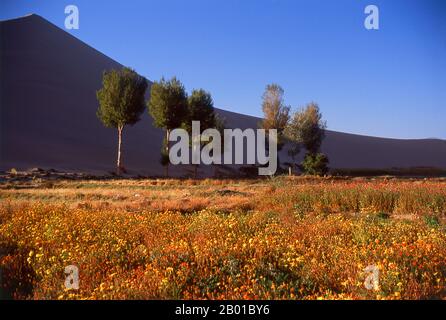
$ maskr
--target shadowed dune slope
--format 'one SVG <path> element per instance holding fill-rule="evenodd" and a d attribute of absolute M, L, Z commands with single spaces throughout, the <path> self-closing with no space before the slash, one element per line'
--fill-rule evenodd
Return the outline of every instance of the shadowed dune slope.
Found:
<path fill-rule="evenodd" d="M 0 105 L 0 169 L 40 167 L 83 172 L 103 172 L 112 171 L 115 163 L 117 139 L 116 130 L 105 128 L 96 117 L 97 103 L 96 92 L 101 86 L 102 72 L 107 69 L 123 67 L 118 63 L 37 15 L 29 16 L 0 22 Z M 437 139 L 405 140 L 378 138 L 328 131 L 322 149 L 330 157 L 330 166 L 336 168 L 380 168 L 421 166 L 446 168 L 446 141 Z M 131 172 L 147 175 L 161 175 L 163 171 L 159 163 L 159 154 L 163 132 L 153 126 L 151 117 L 145 111 L 140 122 L 124 130 L 124 164 Z M 218 109 L 231 128 L 255 128 L 261 119 Z M 177 175 L 184 174 L 184 167 L 171 170 Z M 280 159 L 285 160 L 286 146 Z"/>

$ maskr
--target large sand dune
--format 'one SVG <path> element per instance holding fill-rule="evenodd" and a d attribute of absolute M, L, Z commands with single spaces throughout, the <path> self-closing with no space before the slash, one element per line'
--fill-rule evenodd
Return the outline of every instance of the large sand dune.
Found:
<path fill-rule="evenodd" d="M 0 22 L 0 78 L 1 125 L 0 130 L 0 169 L 39 167 L 73 171 L 94 172 L 107 172 L 113 170 L 116 156 L 117 135 L 115 130 L 105 128 L 96 117 L 97 104 L 96 91 L 100 88 L 103 70 L 122 67 L 118 63 L 35 14 L 26 17 Z M 446 141 L 435 139 L 405 140 L 378 138 L 328 131 L 322 150 L 329 155 L 331 168 L 380 168 L 420 166 L 446 168 Z M 124 134 L 124 163 L 131 172 L 147 175 L 160 175 L 164 172 L 158 161 L 163 131 L 153 127 L 149 115 L 145 111 L 141 121 L 132 127 L 126 127 Z M 229 127 L 236 128 L 256 127 L 260 119 L 222 110 L 218 110 L 227 120 Z M 184 169 L 176 168 L 176 174 L 184 174 Z"/>

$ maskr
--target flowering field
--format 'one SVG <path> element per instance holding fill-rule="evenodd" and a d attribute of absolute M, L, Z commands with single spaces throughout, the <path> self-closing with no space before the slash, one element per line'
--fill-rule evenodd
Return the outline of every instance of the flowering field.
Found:
<path fill-rule="evenodd" d="M 446 299 L 446 180 L 404 180 L 294 179 L 280 178 L 268 180 L 239 181 L 235 180 L 126 180 L 37 182 L 29 184 L 4 184 L 0 191 L 0 238 L 1 298 L 32 299 Z M 65 266 L 73 265 L 79 268 L 79 290 L 68 290 L 65 286 Z M 371 266 L 377 271 L 376 286 L 366 289 L 365 283 L 369 275 L 364 269 Z"/>

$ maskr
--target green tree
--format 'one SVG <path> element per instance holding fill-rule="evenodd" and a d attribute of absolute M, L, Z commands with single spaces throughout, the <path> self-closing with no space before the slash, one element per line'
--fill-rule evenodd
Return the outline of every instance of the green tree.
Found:
<path fill-rule="evenodd" d="M 307 153 L 302 163 L 302 168 L 305 173 L 311 175 L 325 175 L 328 171 L 328 165 L 329 161 L 327 156 L 321 153 L 317 153 L 313 154 L 311 153 Z"/>
<path fill-rule="evenodd" d="M 215 116 L 214 109 L 213 100 L 210 93 L 202 89 L 197 90 L 193 90 L 188 98 L 188 109 L 189 111 L 188 116 L 187 123 L 185 124 L 188 129 L 192 121 L 200 121 L 200 125 L 201 131 L 211 128 L 215 128 Z"/>
<path fill-rule="evenodd" d="M 284 132 L 286 128 L 290 118 L 290 106 L 285 105 L 283 95 L 284 97 L 284 91 L 282 87 L 277 84 L 273 83 L 267 85 L 264 93 L 262 96 L 262 110 L 264 114 L 264 118 L 260 123 L 260 128 L 265 129 L 267 133 L 271 129 L 277 129 L 277 151 L 281 150 L 284 144 Z M 281 168 L 280 164 L 279 153 L 277 153 L 277 160 L 278 168 Z"/>
<path fill-rule="evenodd" d="M 170 144 L 169 139 L 171 130 L 181 127 L 187 118 L 188 114 L 188 105 L 187 94 L 183 85 L 175 76 L 171 79 L 166 81 L 163 77 L 159 82 L 153 82 L 151 89 L 151 96 L 148 105 L 148 110 L 153 119 L 153 123 L 155 127 L 162 128 L 166 131 L 165 140 L 165 149 L 163 158 L 169 155 Z M 165 173 L 168 177 L 169 162 L 163 161 L 165 165 Z"/>
<path fill-rule="evenodd" d="M 310 103 L 304 108 L 294 113 L 285 131 L 287 138 L 293 142 L 298 143 L 303 145 L 307 151 L 307 153 L 301 165 L 302 169 L 306 174 L 319 175 L 325 174 L 328 170 L 328 159 L 324 154 L 320 153 L 320 147 L 325 136 L 326 122 L 322 120 L 322 116 L 319 107 L 315 102 Z"/>
<path fill-rule="evenodd" d="M 193 90 L 188 98 L 188 111 L 189 109 L 187 120 L 184 124 L 184 127 L 191 135 L 192 131 L 192 121 L 200 121 L 200 134 L 207 129 L 216 128 L 216 117 L 214 111 L 213 101 L 210 93 L 202 89 L 197 90 Z M 194 165 L 194 177 L 197 178 L 197 173 L 198 165 Z"/>
<path fill-rule="evenodd" d="M 115 70 L 105 71 L 103 75 L 103 85 L 101 89 L 97 91 L 97 98 L 99 103 L 99 107 L 97 111 L 97 116 L 106 127 L 117 128 L 118 132 L 117 174 L 119 175 L 125 171 L 122 161 L 122 149 L 121 151 L 123 129 L 127 125 L 133 125 L 140 120 L 140 116 L 144 110 L 145 104 L 145 95 L 148 85 L 147 80 L 131 69 L 125 67 L 120 70 Z"/>
<path fill-rule="evenodd" d="M 294 113 L 289 124 L 286 129 L 285 134 L 287 138 L 295 142 L 303 144 L 308 153 L 315 154 L 319 152 L 322 142 L 325 136 L 326 122 L 322 120 L 322 115 L 317 104 L 312 102 L 310 103 L 304 108 Z"/>

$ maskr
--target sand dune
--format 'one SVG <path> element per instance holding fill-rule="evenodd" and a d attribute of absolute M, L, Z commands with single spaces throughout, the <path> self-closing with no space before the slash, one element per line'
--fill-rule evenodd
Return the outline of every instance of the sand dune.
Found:
<path fill-rule="evenodd" d="M 118 63 L 37 15 L 31 15 L 26 17 L 0 22 L 1 41 L 0 46 L 0 105 L 0 169 L 39 167 L 73 171 L 94 172 L 107 172 L 113 170 L 116 156 L 117 135 L 115 130 L 106 128 L 96 119 L 97 102 L 95 92 L 100 88 L 103 70 L 122 67 Z M 446 168 L 446 141 L 435 139 L 405 140 L 378 138 L 328 131 L 322 149 L 329 156 L 331 168 L 380 168 L 420 166 Z M 147 175 L 160 175 L 164 172 L 158 161 L 163 131 L 153 127 L 151 118 L 145 111 L 141 121 L 134 126 L 126 128 L 124 134 L 124 163 L 131 172 Z M 218 110 L 227 120 L 229 127 L 236 128 L 256 127 L 260 119 L 223 110 Z M 184 167 L 174 170 L 176 175 L 184 174 Z"/>

